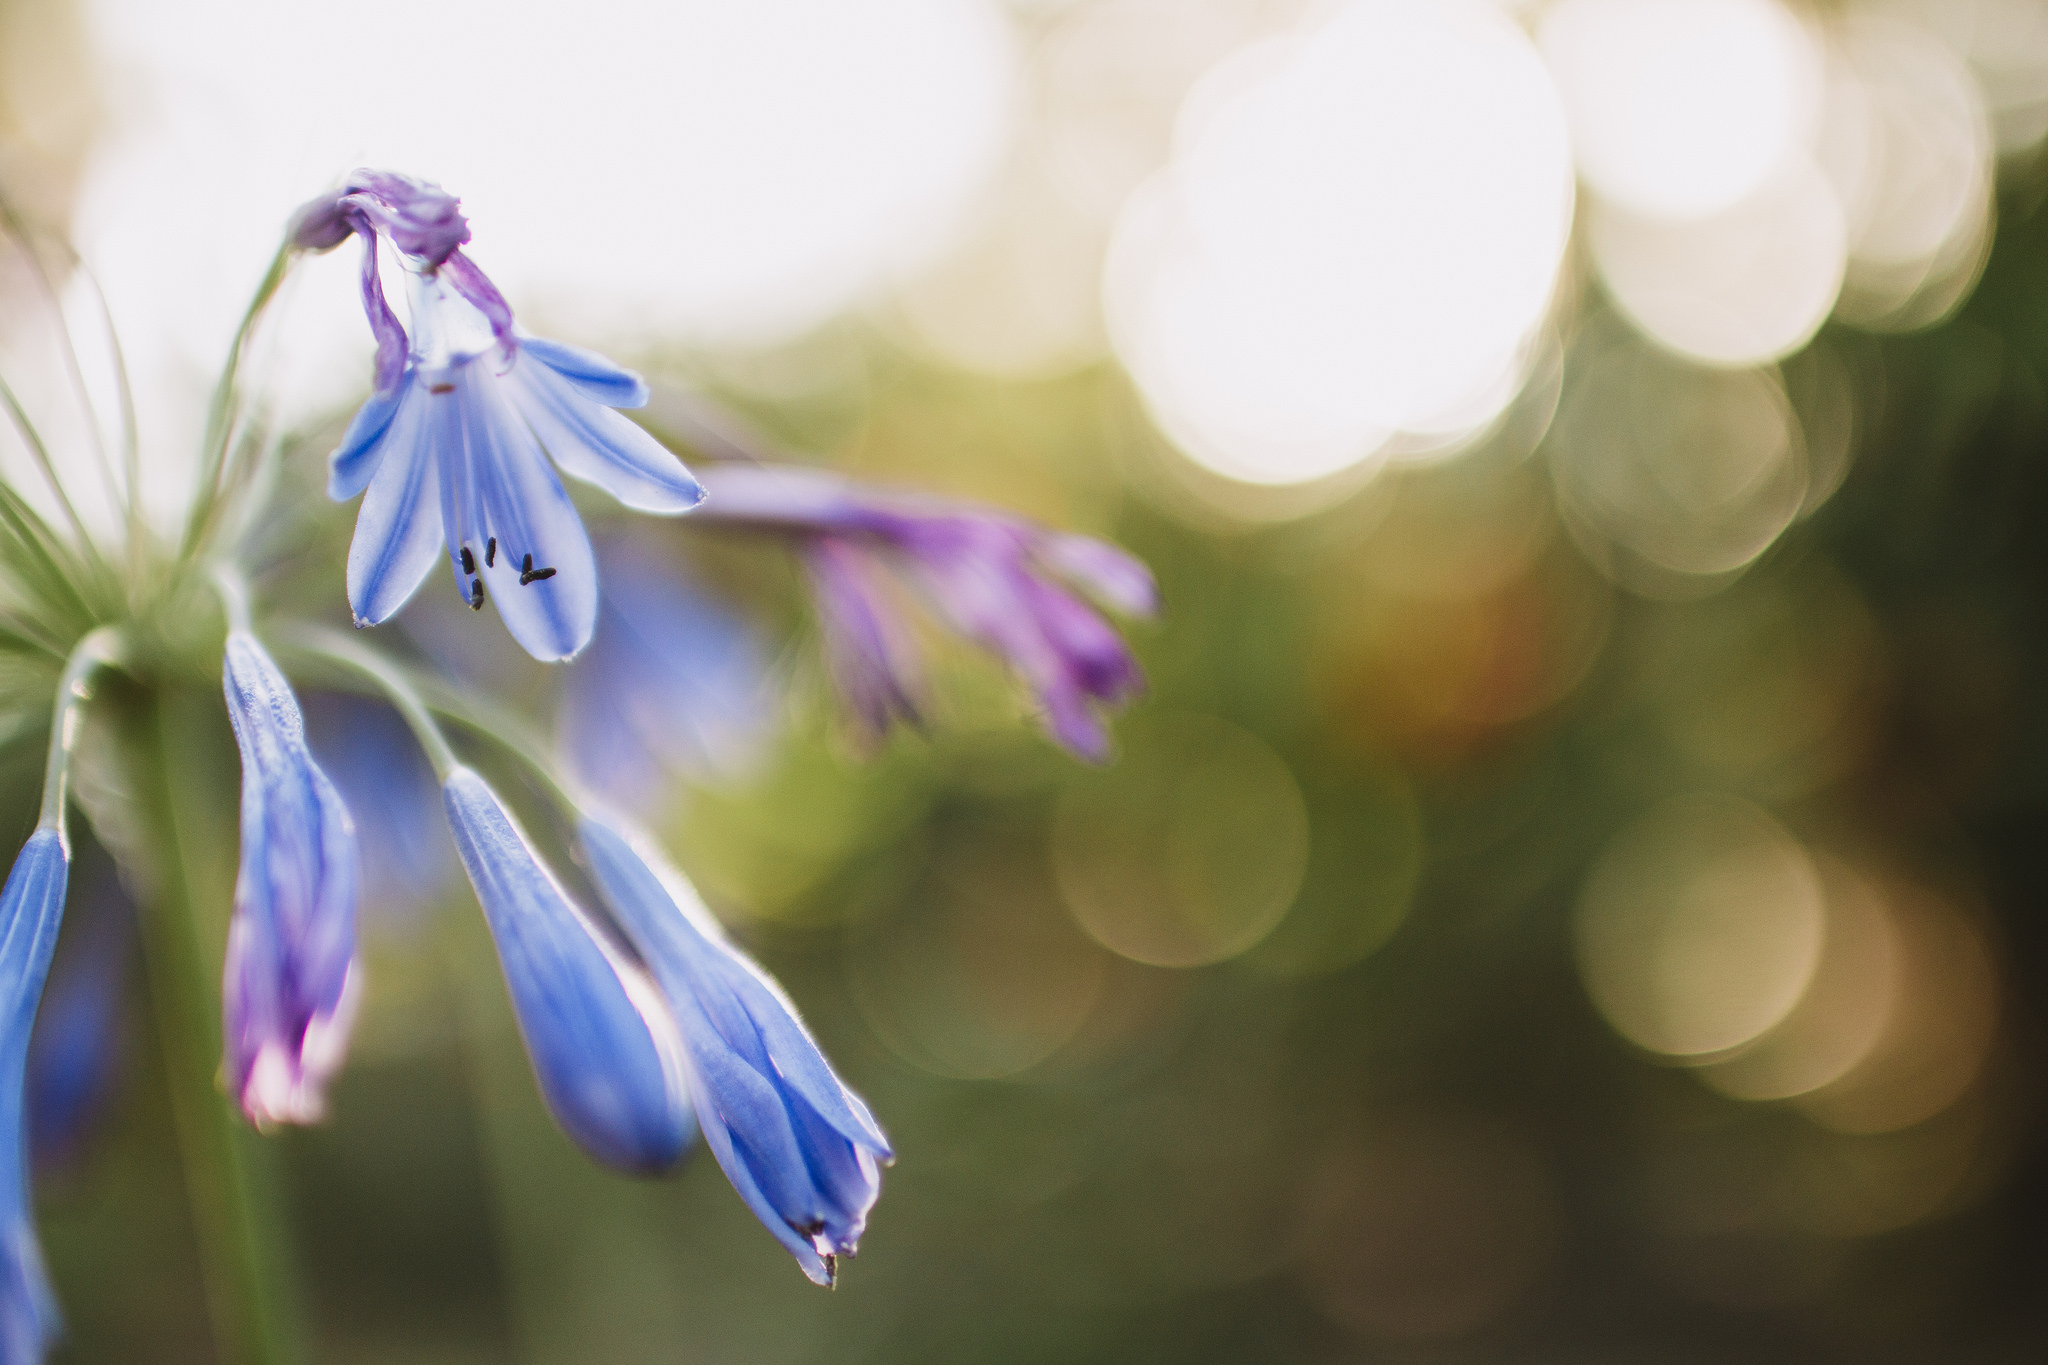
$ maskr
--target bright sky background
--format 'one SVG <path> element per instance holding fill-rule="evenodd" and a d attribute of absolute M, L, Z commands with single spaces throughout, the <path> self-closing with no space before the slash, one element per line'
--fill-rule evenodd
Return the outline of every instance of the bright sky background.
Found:
<path fill-rule="evenodd" d="M 1008 18 L 995 0 L 585 0 L 573 6 L 524 0 L 434 5 L 411 0 L 360 0 L 341 6 L 293 0 L 88 0 L 116 122 L 92 167 L 76 223 L 80 245 L 103 276 L 146 384 L 162 370 L 208 375 L 292 208 L 360 164 L 403 168 L 461 194 L 477 235 L 471 252 L 527 314 L 589 341 L 658 334 L 725 346 L 772 343 L 815 326 L 914 266 L 943 241 L 966 200 L 999 163 L 1013 123 L 1017 57 Z M 335 365 L 336 350 L 366 356 L 367 339 L 340 259 L 295 302 L 316 324 L 297 329 L 293 354 L 308 400 L 338 401 L 365 382 L 360 364 Z"/>
<path fill-rule="evenodd" d="M 529 321 L 576 339 L 627 348 L 662 337 L 715 348 L 771 347 L 862 307 L 944 360 L 1006 374 L 1054 371 L 1114 351 L 1173 447 L 1226 485 L 1345 483 L 1392 455 L 1450 452 L 1479 437 L 1555 353 L 1553 334 L 1590 284 L 1650 342 L 1698 365 L 1769 370 L 1835 315 L 1880 330 L 1926 325 L 1966 295 L 1989 243 L 1994 163 L 2048 131 L 2048 24 L 2034 0 L 1860 0 L 1822 14 L 1775 0 L 1042 0 L 707 0 L 316 5 L 295 0 L 85 0 L 114 114 L 80 202 L 76 236 L 113 298 L 164 469 L 176 466 L 235 318 L 292 207 L 361 163 L 435 178 L 462 196 L 478 232 L 473 251 Z M 349 281 L 352 245 L 304 272 L 278 388 L 295 414 L 341 405 L 362 389 L 368 345 Z"/>

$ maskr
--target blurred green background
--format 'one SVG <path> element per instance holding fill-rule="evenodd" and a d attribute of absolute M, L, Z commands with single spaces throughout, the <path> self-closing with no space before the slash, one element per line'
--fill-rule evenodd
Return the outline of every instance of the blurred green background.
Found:
<path fill-rule="evenodd" d="M 781 980 L 898 1146 L 862 1251 L 831 1294 L 808 1286 L 701 1153 L 671 1180 L 630 1182 L 591 1167 L 541 1109 L 469 898 L 374 920 L 365 1011 L 328 1123 L 265 1144 L 318 1361 L 722 1362 L 2035 1360 L 2047 1349 L 2048 1194 L 2038 1002 L 2048 966 L 2048 254 L 2037 154 L 2002 161 L 1994 244 L 1977 284 L 1951 316 L 1903 333 L 1830 323 L 1778 367 L 1707 371 L 1636 336 L 1574 244 L 1548 409 L 1486 429 L 1453 459 L 1388 468 L 1293 508 L 1189 478 L 1122 369 L 1105 356 L 1032 377 L 995 378 L 942 362 L 882 307 L 755 350 L 646 342 L 634 355 L 664 395 L 710 392 L 769 440 L 860 476 L 978 498 L 1128 546 L 1159 574 L 1164 618 L 1130 628 L 1151 692 L 1117 723 L 1117 761 L 1089 769 L 1051 747 L 995 664 L 942 641 L 935 723 L 863 753 L 833 717 L 796 577 L 772 550 L 662 532 L 786 638 L 787 725 L 752 773 L 673 792 L 662 830 L 715 909 Z M 135 1008 L 125 1085 L 86 1151 L 36 1191 L 75 1361 L 212 1359 L 160 1060 Z M 1794 417 L 1805 491 L 1753 556 L 1679 582 L 1642 567 L 1683 498 L 1613 474 L 1628 453 L 1742 419 L 1756 401 Z M 57 121 L 49 71 L 86 76 L 85 38 L 66 10 L 8 0 L 0 131 L 36 211 L 59 222 L 95 120 L 90 101 Z M 307 552 L 274 591 L 338 606 L 346 514 L 323 506 Z M 308 429 L 292 460 L 310 500 L 333 424 Z M 233 753 L 222 726 L 208 798 L 229 810 Z M 507 690 L 545 705 L 537 672 Z M 1632 543 L 1611 521 L 1647 507 Z"/>

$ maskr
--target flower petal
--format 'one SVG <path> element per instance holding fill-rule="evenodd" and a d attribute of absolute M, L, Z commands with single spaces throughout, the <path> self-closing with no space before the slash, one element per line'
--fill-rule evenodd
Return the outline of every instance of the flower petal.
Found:
<path fill-rule="evenodd" d="M 659 514 L 676 514 L 690 510 L 703 499 L 703 488 L 678 459 L 643 429 L 593 398 L 585 385 L 547 365 L 516 362 L 508 381 L 520 411 L 557 465 L 571 475 L 604 489 L 629 508 Z"/>
<path fill-rule="evenodd" d="M 1118 547 L 1092 537 L 1056 532 L 1040 537 L 1033 546 L 1034 554 L 1043 564 L 1123 614 L 1148 618 L 1158 614 L 1160 603 L 1156 581 L 1146 565 Z"/>
<path fill-rule="evenodd" d="M 444 803 L 457 848 L 486 914 L 527 1051 L 546 1101 L 560 1126 L 594 1158 L 625 1171 L 654 1172 L 674 1164 L 694 1133 L 677 1059 L 665 1056 L 654 1031 L 667 1028 L 656 1001 L 635 998 L 612 960 L 486 783 L 474 771 L 458 767 L 444 780 Z"/>
<path fill-rule="evenodd" d="M 374 625 L 387 619 L 410 598 L 431 565 L 440 542 L 439 505 L 428 427 L 429 398 L 409 382 L 405 390 L 414 400 L 401 406 L 383 440 L 384 453 L 361 505 L 349 554 L 347 577 L 350 603 L 357 625 Z"/>
<path fill-rule="evenodd" d="M 599 353 L 546 338 L 521 336 L 521 349 L 566 381 L 587 398 L 611 408 L 636 408 L 646 405 L 650 395 L 648 387 L 639 375 L 615 364 Z"/>
<path fill-rule="evenodd" d="M 595 558 L 579 515 L 530 430 L 513 409 L 504 380 L 479 363 L 457 367 L 452 393 L 434 396 L 450 415 L 442 426 L 442 459 L 463 461 L 453 484 L 458 502 L 444 518 L 450 552 L 458 558 L 464 546 L 471 550 L 474 570 L 515 639 L 535 658 L 546 662 L 573 656 L 590 641 L 598 614 Z"/>
<path fill-rule="evenodd" d="M 408 382 L 372 394 L 357 411 L 340 444 L 330 455 L 329 498 L 338 502 L 353 498 L 369 484 L 379 466 L 385 447 L 385 438 L 403 401 L 412 391 L 412 385 Z"/>

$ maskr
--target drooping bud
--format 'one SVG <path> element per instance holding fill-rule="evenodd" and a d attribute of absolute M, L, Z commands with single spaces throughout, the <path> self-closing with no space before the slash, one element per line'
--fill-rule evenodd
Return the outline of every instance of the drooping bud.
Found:
<path fill-rule="evenodd" d="M 360 863 L 354 828 L 344 803 L 307 748 L 302 716 L 288 682 L 253 636 L 237 630 L 227 638 L 223 686 L 242 761 L 241 854 L 223 983 L 225 1073 L 248 1118 L 259 1125 L 314 1122 L 325 1114 L 325 1086 L 345 1055 L 358 986 L 354 958 Z"/>
<path fill-rule="evenodd" d="M 540 860 L 517 823 L 478 773 L 459 766 L 443 780 L 444 803 L 455 843 L 490 926 L 522 1037 L 545 1100 L 561 1128 L 594 1158 L 610 1166 L 637 1173 L 654 1173 L 673 1165 L 695 1134 L 668 1018 L 648 983 L 615 961 Z"/>

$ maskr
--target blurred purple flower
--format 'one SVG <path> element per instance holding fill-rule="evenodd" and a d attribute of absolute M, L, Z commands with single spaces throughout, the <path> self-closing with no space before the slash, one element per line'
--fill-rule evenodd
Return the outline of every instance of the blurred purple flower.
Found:
<path fill-rule="evenodd" d="M 578 830 L 592 876 L 612 911 L 658 980 L 682 1033 L 690 1093 L 705 1140 L 743 1200 L 815 1283 L 831 1284 L 840 1257 L 853 1254 L 880 1189 L 880 1166 L 891 1159 L 891 1147 L 864 1102 L 839 1080 L 777 985 L 726 939 L 686 881 L 645 843 L 636 843 L 598 819 L 585 817 Z"/>
<path fill-rule="evenodd" d="M 439 817 L 440 795 L 433 773 L 399 714 L 386 704 L 363 697 L 336 693 L 312 693 L 301 698 L 310 749 L 340 793 L 355 822 L 362 857 L 364 910 L 394 920 L 437 902 L 448 888 L 455 873 L 454 851 Z"/>
<path fill-rule="evenodd" d="M 331 460 L 329 496 L 341 502 L 365 491 L 347 569 L 350 601 L 358 626 L 384 622 L 412 596 L 444 545 L 459 592 L 473 608 L 493 599 L 514 638 L 538 660 L 567 659 L 588 644 L 597 616 L 596 572 L 588 535 L 554 468 L 603 488 L 628 507 L 665 516 L 688 511 L 703 495 L 687 469 L 657 441 L 612 409 L 644 405 L 649 393 L 639 377 L 590 352 L 519 332 L 502 294 L 462 251 L 469 232 L 453 198 L 431 185 L 387 172 L 358 171 L 337 194 L 309 203 L 295 220 L 292 240 L 310 250 L 326 249 L 341 242 L 340 222 L 366 240 L 363 304 L 378 345 L 377 390 L 358 412 Z M 388 306 L 377 278 L 376 243 L 381 235 L 403 253 L 413 328 L 410 342 Z"/>
<path fill-rule="evenodd" d="M 73 1159 L 116 1086 L 124 1059 L 124 1002 L 136 947 L 135 912 L 110 861 L 103 858 L 85 881 L 70 916 L 71 931 L 58 946 L 33 1029 L 27 1063 L 26 1105 L 31 1166 L 39 1171 L 63 1167 Z"/>
<path fill-rule="evenodd" d="M 27 1147 L 24 1131 L 25 1075 L 30 1036 L 61 923 L 69 872 L 69 852 L 59 828 L 39 827 L 20 852 L 0 893 L 0 1362 L 12 1365 L 41 1361 L 61 1322 L 33 1224 L 33 1208 L 25 1165 Z"/>
<path fill-rule="evenodd" d="M 601 589 L 598 627 L 591 646 L 567 672 L 558 727 L 558 750 L 581 779 L 625 808 L 639 808 L 657 796 L 670 776 L 732 775 L 744 770 L 756 756 L 774 718 L 768 664 L 761 641 L 746 621 L 704 593 L 679 566 L 629 541 L 611 540 L 600 546 Z"/>
<path fill-rule="evenodd" d="M 361 863 L 348 809 L 307 748 L 302 716 L 288 682 L 253 636 L 232 630 L 227 639 L 223 686 L 242 761 L 241 851 L 233 917 L 229 927 L 223 990 L 226 1079 L 252 1123 L 315 1122 L 324 1112 L 324 1087 L 344 1057 L 360 980 L 353 960 Z"/>
<path fill-rule="evenodd" d="M 1003 659 L 1033 688 L 1051 736 L 1081 757 L 1098 760 L 1107 756 L 1108 738 L 1097 708 L 1114 708 L 1143 692 L 1142 672 L 1118 633 L 1070 585 L 1125 615 L 1150 616 L 1158 610 L 1156 586 L 1145 565 L 1115 547 L 1089 537 L 1060 533 L 972 504 L 871 490 L 824 472 L 802 468 L 725 465 L 707 470 L 701 519 L 787 533 L 800 544 L 816 592 L 828 658 L 836 683 L 864 727 L 878 736 L 896 719 L 916 719 L 923 707 L 922 664 L 888 589 L 891 574 L 908 582 L 952 629 Z"/>
<path fill-rule="evenodd" d="M 444 805 L 457 848 L 489 923 L 521 1033 L 546 1102 L 559 1125 L 595 1159 L 621 1170 L 652 1174 L 673 1165 L 696 1134 L 673 1051 L 669 1020 L 644 978 L 617 963 L 553 877 L 492 789 L 472 770 L 458 766 L 444 781 Z"/>

